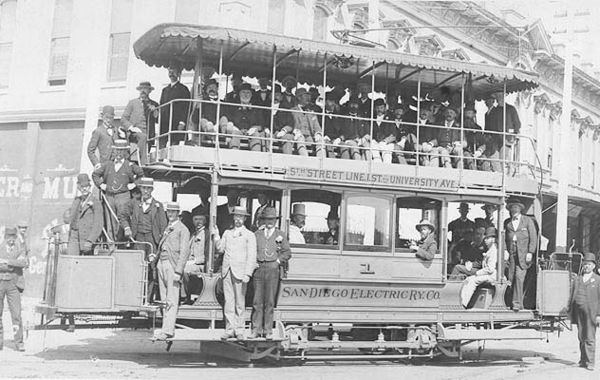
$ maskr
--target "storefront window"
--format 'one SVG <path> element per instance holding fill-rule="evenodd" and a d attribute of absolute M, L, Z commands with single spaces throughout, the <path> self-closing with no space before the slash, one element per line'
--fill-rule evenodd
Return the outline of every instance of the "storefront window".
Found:
<path fill-rule="evenodd" d="M 390 200 L 383 198 L 379 198 L 372 196 L 352 196 L 348 198 L 346 219 L 345 240 L 345 244 L 346 248 L 353 250 L 388 251 L 390 247 L 390 221 L 391 213 Z"/>

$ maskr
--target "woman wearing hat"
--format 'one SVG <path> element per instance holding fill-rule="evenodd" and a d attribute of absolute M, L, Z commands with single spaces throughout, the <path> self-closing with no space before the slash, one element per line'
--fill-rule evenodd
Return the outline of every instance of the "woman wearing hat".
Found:
<path fill-rule="evenodd" d="M 428 219 L 423 219 L 420 223 L 416 225 L 416 230 L 420 232 L 421 238 L 419 242 L 412 242 L 410 248 L 414 252 L 416 257 L 426 261 L 431 261 L 438 252 L 437 245 L 434 234 L 435 226 Z"/>
<path fill-rule="evenodd" d="M 497 230 L 493 227 L 487 227 L 484 238 L 484 242 L 487 248 L 487 251 L 483 253 L 482 269 L 477 270 L 475 275 L 467 277 L 461 290 L 461 303 L 466 309 L 478 285 L 485 283 L 491 283 L 495 280 L 496 274 L 496 265 L 498 258 L 498 251 L 496 242 Z"/>

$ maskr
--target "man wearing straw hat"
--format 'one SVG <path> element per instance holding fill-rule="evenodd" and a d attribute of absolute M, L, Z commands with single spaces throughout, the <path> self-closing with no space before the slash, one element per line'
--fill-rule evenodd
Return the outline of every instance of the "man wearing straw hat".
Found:
<path fill-rule="evenodd" d="M 93 196 L 90 179 L 86 173 L 82 173 L 77 176 L 77 187 L 79 194 L 73 201 L 69 214 L 69 236 L 67 250 L 67 254 L 72 255 L 93 255 L 93 245 L 98 239 L 102 231 L 103 219 L 103 212 L 102 205 L 97 196 Z"/>
<path fill-rule="evenodd" d="M 256 267 L 257 247 L 255 235 L 244 226 L 244 222 L 249 215 L 243 206 L 235 206 L 233 213 L 233 228 L 227 230 L 223 233 L 223 237 L 219 239 L 219 232 L 217 227 L 213 226 L 212 234 L 216 245 L 216 250 L 224 253 L 222 268 L 223 288 L 225 299 L 224 313 L 226 326 L 222 339 L 228 339 L 233 338 L 244 339 L 245 321 L 245 301 L 246 287 Z"/>
<path fill-rule="evenodd" d="M 129 151 L 130 147 L 126 140 L 115 140 L 113 147 L 115 159 L 102 164 L 92 173 L 92 179 L 97 187 L 98 187 L 104 192 L 109 208 L 105 210 L 105 222 L 110 239 L 117 240 L 119 229 L 119 223 L 127 212 L 127 207 L 130 200 L 130 196 L 129 191 L 135 187 L 135 180 L 143 175 L 143 170 L 138 166 L 128 160 Z"/>
<path fill-rule="evenodd" d="M 434 233 L 436 227 L 429 220 L 423 219 L 420 223 L 416 225 L 416 229 L 420 232 L 421 238 L 419 242 L 412 242 L 410 248 L 414 252 L 416 257 L 426 261 L 431 261 L 438 252 L 437 248 L 437 244 Z"/>
<path fill-rule="evenodd" d="M 276 294 L 279 282 L 280 268 L 285 266 L 291 255 L 291 251 L 285 234 L 275 226 L 278 216 L 275 208 L 268 207 L 261 213 L 261 217 L 264 224 L 255 233 L 257 245 L 257 259 L 258 267 L 254 275 L 254 292 L 252 324 L 253 330 L 250 338 L 256 338 L 264 335 L 268 341 L 273 338 L 273 313 L 275 304 Z"/>
<path fill-rule="evenodd" d="M 158 340 L 164 340 L 173 337 L 175 333 L 175 327 L 179 303 L 181 281 L 185 265 L 188 259 L 190 252 L 190 236 L 189 231 L 179 219 L 180 205 L 175 202 L 168 202 L 166 205 L 166 211 L 169 223 L 164 231 L 156 253 L 157 268 L 161 299 L 165 304 L 163 311 L 163 315 L 162 328 L 154 332 L 154 338 Z M 150 261 L 155 260 L 151 256 Z"/>
<path fill-rule="evenodd" d="M 594 269 L 596 266 L 596 256 L 592 253 L 585 253 L 583 259 L 582 273 L 574 281 L 571 296 L 571 321 L 578 325 L 578 335 L 580 350 L 580 357 L 579 366 L 587 369 L 593 371 L 595 362 L 595 341 L 596 329 L 600 322 L 600 276 L 594 273 Z"/>
<path fill-rule="evenodd" d="M 131 133 L 130 140 L 137 144 L 139 159 L 139 163 L 143 165 L 147 163 L 147 150 L 146 145 L 149 132 L 153 132 L 156 121 L 158 103 L 149 98 L 149 93 L 155 89 L 149 81 L 142 81 L 136 88 L 140 94 L 138 98 L 130 100 L 126 106 L 121 119 L 121 123 L 125 129 Z"/>
<path fill-rule="evenodd" d="M 506 248 L 505 259 L 508 259 L 508 279 L 512 286 L 512 307 L 514 311 L 520 311 L 523 307 L 523 288 L 526 274 L 528 269 L 533 263 L 537 246 L 537 232 L 533 220 L 527 216 L 521 214 L 525 208 L 523 203 L 516 199 L 509 199 L 507 202 L 507 208 L 510 213 L 510 218 L 506 219 L 504 223 Z"/>

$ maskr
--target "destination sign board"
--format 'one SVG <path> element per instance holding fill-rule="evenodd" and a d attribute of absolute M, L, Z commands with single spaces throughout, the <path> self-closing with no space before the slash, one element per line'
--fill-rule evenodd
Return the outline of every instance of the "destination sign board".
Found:
<path fill-rule="evenodd" d="M 346 183 L 352 183 L 375 186 L 398 187 L 422 188 L 449 191 L 455 191 L 459 188 L 458 180 L 454 179 L 435 178 L 419 176 L 406 175 L 366 173 L 366 172 L 323 169 L 318 169 L 299 167 L 288 167 L 285 176 L 289 179 L 300 179 L 312 181 Z"/>

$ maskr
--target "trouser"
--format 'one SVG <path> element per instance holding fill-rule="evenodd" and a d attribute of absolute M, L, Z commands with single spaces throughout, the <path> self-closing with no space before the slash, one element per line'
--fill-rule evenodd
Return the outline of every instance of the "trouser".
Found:
<path fill-rule="evenodd" d="M 118 193 L 105 193 L 106 198 L 108 205 L 112 210 L 112 212 L 109 211 L 107 205 L 104 203 L 104 211 L 105 227 L 110 239 L 114 241 L 119 241 L 123 235 L 122 232 L 122 227 L 117 219 L 115 219 L 115 215 L 118 219 L 119 215 L 127 215 L 127 206 L 130 201 L 130 195 L 129 191 Z"/>
<path fill-rule="evenodd" d="M 21 294 L 16 285 L 16 279 L 10 280 L 0 280 L 0 346 L 3 346 L 3 325 L 2 320 L 5 297 L 7 300 L 11 316 L 14 333 L 14 340 L 15 344 L 23 343 L 23 329 L 21 315 Z"/>
<path fill-rule="evenodd" d="M 362 159 L 361 154 L 358 148 L 358 143 L 353 140 L 346 140 L 341 144 L 340 149 L 340 155 L 342 159 L 349 159 L 360 160 Z"/>
<path fill-rule="evenodd" d="M 86 241 L 80 234 L 79 230 L 71 229 L 69 235 L 69 239 L 67 249 L 67 254 L 75 256 L 81 255 L 85 256 L 89 255 L 93 255 L 93 248 L 85 252 L 83 249 L 84 244 Z"/>
<path fill-rule="evenodd" d="M 323 147 L 321 143 L 315 143 L 314 138 L 310 135 L 304 135 L 296 139 L 297 149 L 300 155 L 307 156 L 309 151 L 313 152 L 315 156 L 320 157 L 323 155 Z M 306 153 L 302 152 L 305 151 Z"/>
<path fill-rule="evenodd" d="M 590 315 L 589 310 L 589 305 L 579 305 L 575 302 L 573 310 L 573 322 L 577 324 L 580 353 L 580 365 L 594 366 L 595 358 L 595 344 L 596 326 L 595 315 Z"/>
<path fill-rule="evenodd" d="M 135 132 L 130 134 L 129 140 L 137 145 L 137 153 L 132 156 L 134 161 L 137 161 L 141 165 L 145 165 L 147 162 L 147 158 L 148 154 L 147 149 L 147 134 L 144 132 Z"/>
<path fill-rule="evenodd" d="M 295 147 L 298 154 L 302 156 L 309 156 L 305 146 L 302 141 L 299 142 L 295 141 L 294 135 L 291 133 L 287 133 L 279 139 L 283 141 L 278 142 L 281 144 L 282 152 L 285 154 L 293 154 Z"/>
<path fill-rule="evenodd" d="M 245 301 L 246 285 L 242 280 L 235 277 L 229 269 L 223 279 L 223 288 L 225 300 L 224 310 L 225 322 L 226 323 L 225 330 L 228 334 L 234 332 L 237 336 L 242 336 L 245 326 Z"/>
<path fill-rule="evenodd" d="M 474 265 L 469 271 L 464 264 L 457 264 L 453 269 L 450 276 L 450 279 L 454 279 L 454 280 L 463 278 L 462 277 L 462 275 L 470 276 L 474 276 L 476 273 L 479 268 L 480 270 L 480 265 L 477 269 Z"/>
<path fill-rule="evenodd" d="M 523 308 L 523 294 L 524 282 L 527 271 L 527 268 L 523 268 L 519 265 L 516 250 L 513 254 L 512 252 L 509 259 L 508 275 L 508 279 L 511 283 L 512 289 L 512 299 L 513 307 Z"/>
<path fill-rule="evenodd" d="M 159 260 L 157 266 L 158 276 L 161 295 L 163 295 L 163 301 L 167 304 L 163 310 L 162 331 L 168 335 L 174 335 L 175 325 L 177 317 L 178 307 L 179 301 L 180 283 L 174 280 L 175 272 L 169 260 Z"/>
<path fill-rule="evenodd" d="M 197 273 L 203 272 L 203 264 L 196 264 L 195 260 L 191 260 L 186 263 L 182 276 L 182 280 L 181 297 L 185 298 L 189 298 L 193 294 L 199 294 L 202 288 L 202 283 L 200 279 L 192 274 Z"/>
<path fill-rule="evenodd" d="M 152 302 L 155 300 L 160 299 L 156 265 L 158 265 L 156 261 L 148 263 L 147 288 L 147 302 Z M 157 254 L 157 245 L 151 232 L 137 232 L 134 240 L 139 242 L 150 243 L 151 247 L 147 244 L 135 244 L 135 250 L 143 250 L 145 253 L 145 259 L 148 260 L 151 252 Z"/>
<path fill-rule="evenodd" d="M 172 132 L 170 135 L 170 145 L 179 145 L 180 142 L 185 141 L 187 134 L 185 128 L 180 131 L 179 126 L 173 119 L 171 130 L 169 130 L 169 114 L 167 111 L 166 115 L 161 115 L 160 135 L 164 134 L 168 132 Z M 166 147 L 169 140 L 169 136 L 164 136 L 159 139 L 159 147 L 162 148 Z"/>
<path fill-rule="evenodd" d="M 484 283 L 492 283 L 494 280 L 494 276 L 490 275 L 483 275 L 479 276 L 475 275 L 476 276 L 471 276 L 467 277 L 464 282 L 461 291 L 461 301 L 462 305 L 466 308 L 477 287 L 478 286 Z"/>
<path fill-rule="evenodd" d="M 395 147 L 395 143 L 391 143 L 371 141 L 371 146 L 373 149 L 372 154 L 373 154 L 372 158 L 374 161 L 386 163 L 392 163 L 392 154 Z"/>
<path fill-rule="evenodd" d="M 247 136 L 247 130 L 241 130 L 234 126 L 225 128 L 225 133 L 232 136 L 227 136 L 228 142 L 229 140 L 228 147 L 231 149 L 240 149 L 241 141 L 242 136 Z M 266 137 L 265 131 L 258 131 L 250 135 L 249 142 L 249 150 L 254 151 L 266 151 L 266 144 L 265 140 L 259 139 Z"/>
<path fill-rule="evenodd" d="M 481 167 L 483 171 L 502 172 L 503 170 L 503 164 L 502 160 L 510 160 L 511 149 L 497 142 L 492 141 L 489 146 L 484 153 L 484 155 L 487 160 L 483 160 Z"/>
<path fill-rule="evenodd" d="M 460 168 L 473 169 L 473 162 L 471 153 L 460 148 L 453 147 L 451 144 L 446 146 L 441 146 L 437 148 L 437 152 L 440 158 L 440 166 L 448 168 Z"/>
<path fill-rule="evenodd" d="M 253 309 L 253 315 L 252 319 L 253 331 L 258 334 L 272 334 L 273 324 L 273 314 L 277 289 L 279 280 L 279 264 L 275 261 L 260 263 L 253 277 L 254 290 Z"/>

